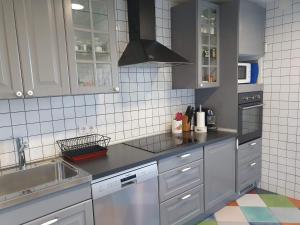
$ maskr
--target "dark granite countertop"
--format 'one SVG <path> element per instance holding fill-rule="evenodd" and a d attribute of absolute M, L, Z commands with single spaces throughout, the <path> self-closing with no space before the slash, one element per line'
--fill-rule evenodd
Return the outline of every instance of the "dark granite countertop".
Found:
<path fill-rule="evenodd" d="M 223 140 L 237 136 L 236 133 L 218 131 L 205 134 L 185 133 L 187 137 L 191 136 L 196 137 L 196 141 L 192 143 L 183 144 L 172 149 L 168 150 L 158 153 L 153 153 L 142 150 L 138 148 L 133 147 L 123 144 L 118 144 L 109 146 L 107 156 L 102 158 L 76 163 L 76 166 L 86 171 L 92 175 L 93 180 L 101 178 L 105 176 L 138 166 L 144 164 L 161 159 L 187 151 L 191 149 L 214 143 Z"/>

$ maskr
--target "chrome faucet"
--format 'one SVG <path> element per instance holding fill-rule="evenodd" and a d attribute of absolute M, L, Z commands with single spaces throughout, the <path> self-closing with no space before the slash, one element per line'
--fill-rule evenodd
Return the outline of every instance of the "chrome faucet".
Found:
<path fill-rule="evenodd" d="M 23 141 L 23 138 L 17 138 L 16 140 L 17 150 L 18 158 L 18 162 L 19 166 L 18 164 L 20 170 L 25 169 L 26 164 L 25 149 L 26 147 L 27 149 L 28 145 L 27 143 Z"/>

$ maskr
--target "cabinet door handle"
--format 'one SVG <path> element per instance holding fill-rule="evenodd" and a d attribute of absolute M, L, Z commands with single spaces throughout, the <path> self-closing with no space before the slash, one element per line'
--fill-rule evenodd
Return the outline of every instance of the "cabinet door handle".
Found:
<path fill-rule="evenodd" d="M 258 163 L 254 162 L 249 165 L 252 167 L 253 167 Z"/>
<path fill-rule="evenodd" d="M 56 219 L 53 219 L 41 224 L 42 225 L 50 225 L 55 223 L 58 222 L 58 218 L 54 218 Z"/>
<path fill-rule="evenodd" d="M 181 170 L 182 173 L 183 171 L 183 173 L 188 171 L 191 170 L 191 167 L 188 167 Z"/>
<path fill-rule="evenodd" d="M 27 93 L 28 96 L 33 96 L 33 94 L 34 94 L 32 90 L 29 90 Z"/>
<path fill-rule="evenodd" d="M 181 155 L 181 156 L 179 157 L 183 159 L 188 157 L 192 155 L 188 153 L 188 154 Z"/>
<path fill-rule="evenodd" d="M 24 94 L 20 91 L 17 91 L 16 94 L 17 97 L 22 97 L 23 95 Z"/>
<path fill-rule="evenodd" d="M 119 92 L 120 90 L 121 89 L 117 86 L 118 87 L 114 87 L 113 89 L 115 92 Z"/>
<path fill-rule="evenodd" d="M 189 194 L 181 198 L 181 200 L 185 200 L 191 197 L 191 194 Z"/>
<path fill-rule="evenodd" d="M 258 143 L 253 142 L 255 143 L 252 143 L 249 145 L 254 146 Z"/>

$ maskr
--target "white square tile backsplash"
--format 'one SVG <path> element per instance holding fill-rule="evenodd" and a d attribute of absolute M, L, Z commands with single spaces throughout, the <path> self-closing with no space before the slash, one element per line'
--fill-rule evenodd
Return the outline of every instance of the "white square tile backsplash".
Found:
<path fill-rule="evenodd" d="M 131 67 L 127 68 L 120 68 L 119 75 L 121 92 L 114 94 L 100 94 L 76 96 L 63 96 L 27 99 L 5 100 L 0 100 L 0 168 L 16 165 L 17 159 L 15 149 L 14 138 L 23 137 L 29 142 L 29 147 L 25 153 L 28 161 L 40 160 L 58 155 L 60 151 L 54 143 L 58 140 L 79 135 L 83 127 L 89 130 L 94 128 L 97 133 L 107 135 L 112 138 L 112 143 L 155 133 L 170 132 L 172 115 L 179 111 L 184 111 L 187 105 L 194 104 L 194 90 L 171 90 L 172 83 L 171 68 L 157 68 L 153 67 L 143 68 Z M 157 40 L 171 48 L 170 29 L 170 7 L 173 0 L 156 0 L 157 30 Z M 119 52 L 123 51 L 128 42 L 128 31 L 126 5 L 126 0 L 116 0 L 117 35 Z"/>
<path fill-rule="evenodd" d="M 299 94 L 300 74 L 300 0 L 287 1 L 275 0 L 267 4 L 266 32 L 265 39 L 268 46 L 266 52 L 264 59 L 263 79 L 264 81 L 264 98 L 263 141 L 262 188 L 300 199 L 300 129 L 299 131 L 300 121 Z"/>

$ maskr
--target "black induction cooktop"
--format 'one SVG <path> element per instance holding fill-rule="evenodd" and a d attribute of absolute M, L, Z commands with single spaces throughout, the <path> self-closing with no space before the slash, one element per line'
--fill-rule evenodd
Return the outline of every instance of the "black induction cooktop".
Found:
<path fill-rule="evenodd" d="M 194 133 L 186 132 L 188 133 L 179 134 L 173 135 L 175 134 L 169 133 L 161 134 L 142 138 L 123 143 L 124 144 L 129 146 L 134 147 L 150 152 L 154 153 L 158 153 L 172 149 L 173 149 L 180 146 L 192 143 L 196 143 L 198 142 L 197 135 L 192 134 Z"/>

